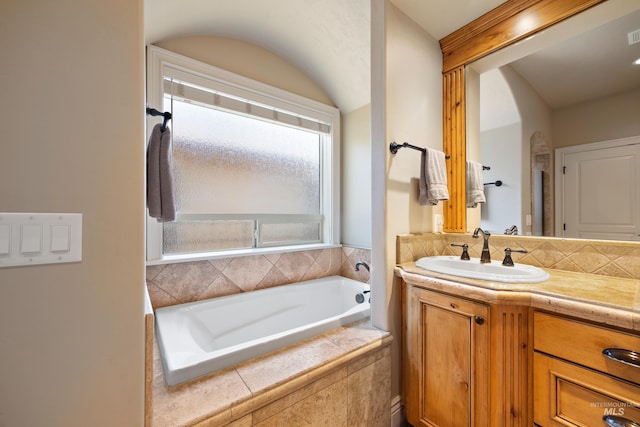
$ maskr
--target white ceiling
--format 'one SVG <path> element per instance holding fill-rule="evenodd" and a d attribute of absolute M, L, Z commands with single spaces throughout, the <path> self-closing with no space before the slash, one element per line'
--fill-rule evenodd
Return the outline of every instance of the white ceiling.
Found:
<path fill-rule="evenodd" d="M 505 2 L 505 0 L 389 0 L 393 4 L 416 22 L 428 33 L 437 40 L 441 39 L 454 31 L 479 17 Z"/>
<path fill-rule="evenodd" d="M 206 34 L 235 38 L 261 46 L 281 56 L 302 70 L 322 87 L 342 112 L 350 112 L 370 102 L 370 0 L 145 0 L 145 39 L 147 44 L 185 35 Z M 602 96 L 605 91 L 621 91 L 640 84 L 640 65 L 635 68 L 627 66 L 626 74 L 606 79 L 610 84 L 604 85 L 598 73 L 603 70 L 610 76 L 612 63 L 619 61 L 629 64 L 629 55 L 633 56 L 625 45 L 627 27 L 640 28 L 638 14 L 612 27 L 616 32 L 608 35 L 592 34 L 587 41 L 568 42 L 519 61 L 514 66 L 541 94 L 551 106 L 559 106 L 592 96 Z M 504 0 L 389 0 L 393 4 L 419 24 L 429 34 L 438 40 L 502 3 Z M 584 94 L 577 87 L 583 78 L 592 93 Z M 632 3 L 638 0 L 611 0 L 607 3 Z M 581 53 L 586 56 L 576 57 L 567 63 L 568 57 Z M 640 43 L 633 48 L 640 58 Z M 558 71 L 557 64 L 562 59 L 562 71 Z M 626 55 L 621 59 L 613 58 L 615 54 Z M 614 45 L 604 39 L 614 37 Z M 620 40 L 624 32 L 625 40 Z"/>
<path fill-rule="evenodd" d="M 640 10 L 616 20 L 513 62 L 511 66 L 528 81 L 552 109 L 563 107 L 606 96 L 640 88 L 640 65 L 633 65 L 633 61 L 640 58 L 640 43 L 629 46 L 627 34 L 634 30 L 640 29 Z"/>

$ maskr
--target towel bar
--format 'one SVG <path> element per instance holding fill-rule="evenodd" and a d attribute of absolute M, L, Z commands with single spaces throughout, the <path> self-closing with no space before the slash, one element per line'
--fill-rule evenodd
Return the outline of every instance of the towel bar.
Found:
<path fill-rule="evenodd" d="M 409 148 L 423 152 L 426 152 L 426 148 L 424 148 L 412 145 L 407 142 L 402 143 L 404 144 L 399 144 L 395 142 L 391 142 L 389 147 L 390 151 L 392 154 L 396 154 L 400 148 Z M 446 159 L 450 159 L 450 155 L 446 154 L 445 157 Z"/>

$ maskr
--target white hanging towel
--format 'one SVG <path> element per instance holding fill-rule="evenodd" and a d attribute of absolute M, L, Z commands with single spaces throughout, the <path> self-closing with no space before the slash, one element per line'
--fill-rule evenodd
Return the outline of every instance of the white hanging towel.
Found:
<path fill-rule="evenodd" d="M 421 157 L 421 162 L 419 186 L 419 204 L 422 206 L 437 205 L 439 201 L 449 199 L 447 184 L 447 173 L 444 152 L 426 148 Z"/>
<path fill-rule="evenodd" d="M 473 208 L 477 207 L 478 203 L 485 203 L 486 201 L 484 190 L 483 175 L 483 167 L 480 163 L 472 161 L 466 161 L 466 206 L 469 208 Z"/>

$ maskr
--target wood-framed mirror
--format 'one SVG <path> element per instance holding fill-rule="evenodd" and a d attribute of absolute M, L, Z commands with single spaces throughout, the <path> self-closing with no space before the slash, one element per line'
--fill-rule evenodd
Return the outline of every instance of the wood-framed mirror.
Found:
<path fill-rule="evenodd" d="M 514 44 L 607 0 L 563 0 L 559 1 L 539 0 L 510 0 L 439 41 L 443 55 L 443 150 L 450 155 L 448 175 L 450 200 L 444 204 L 444 232 L 467 233 L 466 182 L 465 176 L 467 153 L 467 130 L 466 105 L 465 66 L 503 48 Z"/>

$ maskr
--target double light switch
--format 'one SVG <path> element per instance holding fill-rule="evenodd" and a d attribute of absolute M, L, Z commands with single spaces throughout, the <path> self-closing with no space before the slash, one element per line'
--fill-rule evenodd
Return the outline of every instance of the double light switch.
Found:
<path fill-rule="evenodd" d="M 81 261 L 82 255 L 82 214 L 58 213 L 0 213 L 0 267 L 71 262 Z"/>

